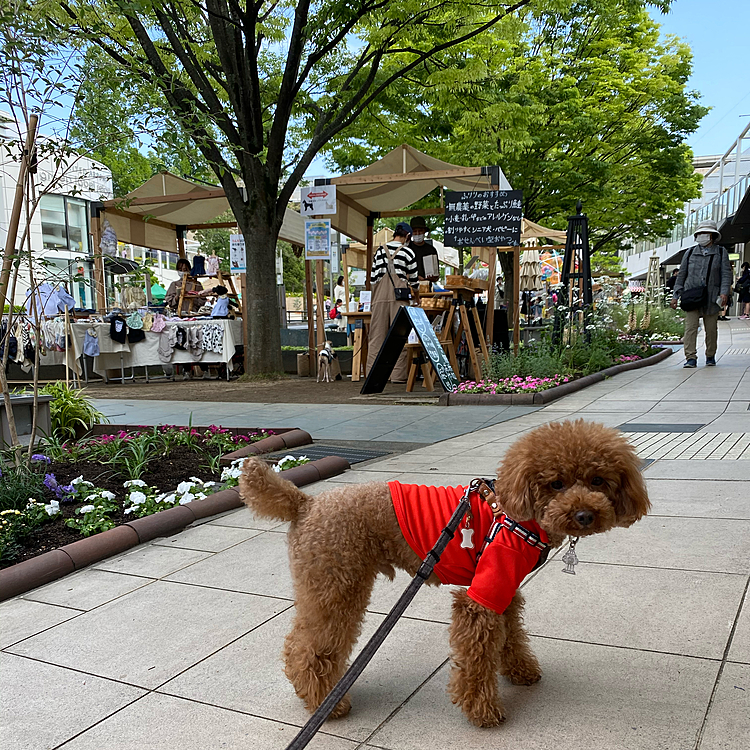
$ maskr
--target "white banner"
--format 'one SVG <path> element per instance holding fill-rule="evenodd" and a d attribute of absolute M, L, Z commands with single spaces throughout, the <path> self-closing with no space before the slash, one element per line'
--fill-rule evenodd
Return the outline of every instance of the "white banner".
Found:
<path fill-rule="evenodd" d="M 301 193 L 300 212 L 302 216 L 329 215 L 336 214 L 337 210 L 336 205 L 336 185 L 326 185 L 301 188 Z"/>

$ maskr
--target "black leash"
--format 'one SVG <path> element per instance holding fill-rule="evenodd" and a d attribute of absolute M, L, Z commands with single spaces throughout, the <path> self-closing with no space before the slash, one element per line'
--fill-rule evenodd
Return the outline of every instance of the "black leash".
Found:
<path fill-rule="evenodd" d="M 428 579 L 446 547 L 470 507 L 470 495 L 478 489 L 485 480 L 475 479 L 471 481 L 448 523 L 441 533 L 437 541 L 425 558 L 412 581 L 368 642 L 349 668 L 304 726 L 285 750 L 300 750 L 308 745 L 311 740 L 366 667 L 411 602 L 424 581 Z"/>

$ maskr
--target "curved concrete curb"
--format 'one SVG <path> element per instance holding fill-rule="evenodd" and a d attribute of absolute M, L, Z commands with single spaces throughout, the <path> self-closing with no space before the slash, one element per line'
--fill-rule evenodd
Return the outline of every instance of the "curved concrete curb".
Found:
<path fill-rule="evenodd" d="M 666 348 L 656 354 L 638 361 L 615 365 L 599 372 L 588 375 L 541 392 L 533 393 L 507 394 L 491 394 L 485 393 L 469 394 L 445 393 L 440 396 L 439 403 L 443 406 L 472 405 L 544 405 L 564 396 L 587 387 L 619 373 L 652 365 L 662 361 L 674 353 L 672 349 Z"/>
<path fill-rule="evenodd" d="M 311 435 L 305 431 L 296 428 L 287 432 L 273 435 L 231 453 L 225 454 L 219 462 L 223 465 L 229 465 L 232 461 L 240 458 L 294 448 L 309 444 L 313 442 Z"/>
<path fill-rule="evenodd" d="M 0 571 L 0 602 L 55 580 L 89 565 L 161 536 L 169 536 L 179 532 L 196 520 L 238 508 L 243 505 L 237 489 L 231 488 L 213 494 L 205 498 L 127 522 L 117 527 L 93 536 L 85 538 L 4 569 Z M 336 456 L 329 456 L 283 472 L 283 477 L 298 486 L 302 486 L 343 473 L 350 468 L 348 461 Z"/>

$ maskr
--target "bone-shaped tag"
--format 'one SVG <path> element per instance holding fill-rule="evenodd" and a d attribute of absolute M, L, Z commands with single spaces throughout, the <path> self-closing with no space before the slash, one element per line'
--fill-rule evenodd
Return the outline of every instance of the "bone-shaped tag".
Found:
<path fill-rule="evenodd" d="M 473 537 L 474 529 L 472 528 L 465 528 L 461 529 L 462 535 L 461 548 L 468 548 L 473 549 L 474 545 L 472 537 Z"/>

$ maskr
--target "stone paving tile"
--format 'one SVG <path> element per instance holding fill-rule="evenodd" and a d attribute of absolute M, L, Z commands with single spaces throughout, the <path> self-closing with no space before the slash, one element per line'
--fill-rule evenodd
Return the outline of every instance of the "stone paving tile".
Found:
<path fill-rule="evenodd" d="M 722 657 L 744 589 L 746 576 L 589 563 L 579 564 L 576 576 L 563 575 L 561 562 L 555 559 L 525 586 L 527 627 L 533 634 L 564 639 L 718 659 Z M 579 559 L 586 562 L 588 555 L 582 541 L 577 550 Z"/>
<path fill-rule="evenodd" d="M 161 687 L 159 691 L 302 726 L 309 716 L 284 674 L 280 655 L 284 639 L 291 626 L 292 612 L 285 612 Z M 448 638 L 445 625 L 402 618 L 351 690 L 352 710 L 347 717 L 327 722 L 324 726 L 327 731 L 346 738 L 363 740 L 397 708 L 448 656 Z M 363 626 L 362 634 L 354 651 L 355 655 L 381 622 L 382 616 L 368 615 Z"/>
<path fill-rule="evenodd" d="M 444 668 L 423 687 L 370 741 L 372 746 L 394 750 L 422 750 L 427 747 L 445 750 L 485 750 L 489 748 L 522 748 L 526 750 L 550 750 L 555 747 L 582 750 L 681 750 L 692 747 L 706 709 L 719 664 L 712 661 L 546 639 L 534 638 L 532 644 L 544 671 L 542 681 L 530 687 L 514 687 L 500 677 L 500 694 L 505 706 L 507 719 L 499 728 L 483 729 L 472 726 L 446 694 L 448 669 Z"/>
<path fill-rule="evenodd" d="M 95 569 L 146 577 L 151 578 L 161 578 L 182 568 L 210 557 L 209 553 L 186 549 L 176 549 L 150 544 L 145 544 L 123 554 L 106 560 L 96 565 Z"/>
<path fill-rule="evenodd" d="M 66 750 L 100 750 L 105 747 L 120 750 L 149 750 L 158 748 L 188 750 L 206 750 L 210 748 L 241 748 L 245 750 L 283 750 L 298 731 L 297 727 L 157 693 L 153 693 L 129 706 L 66 745 Z M 320 733 L 307 747 L 322 750 L 355 750 L 356 743 Z"/>
<path fill-rule="evenodd" d="M 238 509 L 209 520 L 210 525 L 226 526 L 247 529 L 254 529 L 263 531 L 275 529 L 282 523 L 278 520 L 258 518 L 248 507 L 244 506 Z"/>
<path fill-rule="evenodd" d="M 587 561 L 664 568 L 671 568 L 730 573 L 750 573 L 750 521 L 648 516 L 627 529 L 614 529 L 607 533 L 582 540 L 578 548 Z M 691 544 L 680 544 L 682 539 L 689 539 Z"/>
<path fill-rule="evenodd" d="M 6 750 L 47 750 L 57 746 L 143 695 L 144 691 L 138 688 L 5 653 L 0 653 L 0 692 L 3 704 L 0 740 Z"/>
<path fill-rule="evenodd" d="M 670 460 L 660 459 L 646 468 L 643 473 L 647 479 L 701 480 L 747 481 L 750 470 L 750 463 L 746 460 L 691 461 L 683 460 Z"/>
<path fill-rule="evenodd" d="M 746 664 L 750 664 L 750 592 L 745 598 L 730 648 L 728 658 L 730 661 L 741 662 Z"/>
<path fill-rule="evenodd" d="M 718 519 L 722 518 L 741 519 L 750 519 L 750 506 L 746 484 L 738 481 L 699 481 L 687 482 L 677 479 L 647 479 L 648 494 L 652 504 L 651 515 L 695 517 Z"/>
<path fill-rule="evenodd" d="M 23 596 L 24 599 L 87 611 L 151 583 L 150 578 L 119 574 L 91 568 L 87 568 L 46 585 L 32 590 Z"/>
<path fill-rule="evenodd" d="M 4 648 L 59 624 L 80 614 L 78 610 L 22 599 L 15 598 L 0 604 L 0 648 Z"/>
<path fill-rule="evenodd" d="M 718 687 L 709 712 L 699 747 L 702 750 L 747 750 L 750 733 L 750 665 L 726 664 L 719 680 Z"/>
<path fill-rule="evenodd" d="M 266 596 L 293 599 L 294 595 L 288 561 L 286 538 L 284 534 L 264 533 L 169 576 L 166 580 Z"/>
<path fill-rule="evenodd" d="M 451 592 L 457 588 L 452 586 L 434 586 L 422 585 L 406 612 L 404 616 L 409 618 L 427 620 L 435 622 L 449 623 L 451 618 L 452 597 Z M 412 579 L 405 571 L 397 571 L 396 577 L 392 582 L 382 575 L 378 575 L 367 611 L 387 615 L 410 583 Z"/>
<path fill-rule="evenodd" d="M 454 487 L 461 486 L 465 487 L 472 479 L 476 478 L 477 474 L 440 474 L 436 472 L 407 472 L 399 476 L 398 481 L 407 484 L 417 484 L 429 486 L 447 486 Z M 488 478 L 493 478 L 496 472 L 491 472 Z"/>
<path fill-rule="evenodd" d="M 148 688 L 154 688 L 288 607 L 290 603 L 270 598 L 165 582 L 156 582 L 9 648 L 11 653 Z"/>
<path fill-rule="evenodd" d="M 189 528 L 171 537 L 157 539 L 151 543 L 156 546 L 172 547 L 193 550 L 211 552 L 220 552 L 264 532 L 259 530 L 247 529 L 218 525 L 206 524 Z"/>

